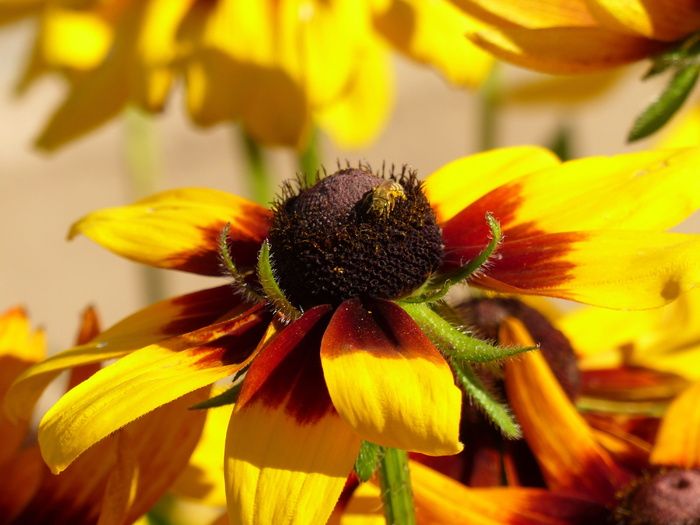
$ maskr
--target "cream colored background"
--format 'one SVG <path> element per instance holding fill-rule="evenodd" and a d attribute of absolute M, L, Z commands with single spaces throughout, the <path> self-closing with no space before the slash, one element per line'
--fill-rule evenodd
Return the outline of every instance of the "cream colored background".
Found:
<path fill-rule="evenodd" d="M 30 38 L 28 26 L 0 31 L 0 276 L 0 310 L 17 303 L 27 306 L 34 321 L 47 329 L 53 352 L 70 344 L 80 311 L 89 303 L 97 304 L 106 325 L 114 322 L 143 304 L 137 265 L 118 258 L 83 238 L 67 243 L 64 237 L 72 221 L 93 209 L 130 202 L 131 197 L 123 160 L 123 124 L 118 121 L 48 157 L 31 149 L 32 138 L 53 106 L 61 99 L 62 83 L 52 79 L 44 80 L 20 100 L 12 96 L 12 87 Z M 324 157 L 329 165 L 335 165 L 335 158 L 364 159 L 374 163 L 408 163 L 424 175 L 451 160 L 475 150 L 477 98 L 472 93 L 448 87 L 436 74 L 397 58 L 396 63 L 398 90 L 395 109 L 385 132 L 371 148 L 356 152 L 340 152 L 324 141 Z M 616 87 L 594 103 L 568 110 L 560 107 L 509 107 L 501 120 L 500 144 L 547 143 L 561 119 L 568 118 L 576 128 L 576 155 L 610 154 L 630 150 L 623 141 L 633 117 L 658 93 L 659 83 L 638 83 L 645 66 L 638 65 Z M 156 121 L 162 169 L 161 188 L 200 185 L 246 194 L 241 159 L 230 129 L 221 127 L 203 132 L 188 125 L 179 100 L 172 100 L 167 112 Z M 169 292 L 177 293 L 194 290 L 211 283 L 212 279 L 166 272 Z M 274 169 L 279 180 L 294 173 L 294 158 L 281 150 L 274 155 Z M 524 72 L 508 67 L 506 78 L 523 77 Z"/>

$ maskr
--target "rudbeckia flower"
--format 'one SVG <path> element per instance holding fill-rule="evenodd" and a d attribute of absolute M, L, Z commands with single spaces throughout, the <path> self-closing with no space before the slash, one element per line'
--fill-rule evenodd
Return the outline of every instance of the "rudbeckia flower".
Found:
<path fill-rule="evenodd" d="M 474 20 L 469 32 L 469 38 L 478 45 L 502 59 L 528 68 L 551 73 L 578 73 L 602 70 L 646 58 L 689 36 L 700 28 L 700 7 L 691 0 L 634 0 L 623 2 L 615 0 L 552 0 L 532 2 L 513 0 L 451 0 Z"/>
<path fill-rule="evenodd" d="M 233 522 L 319 523 L 328 518 L 364 441 L 432 455 L 454 454 L 462 449 L 458 434 L 462 397 L 456 381 L 511 435 L 517 433 L 504 409 L 491 401 L 468 365 L 522 352 L 522 347 L 497 348 L 459 331 L 440 315 L 440 300 L 452 284 L 467 279 L 471 285 L 500 292 L 553 296 L 617 308 L 650 308 L 668 303 L 698 284 L 700 237 L 664 232 L 696 209 L 700 198 L 695 170 L 700 151 L 649 152 L 560 163 L 549 151 L 534 147 L 517 147 L 487 152 L 450 163 L 420 183 L 410 169 L 384 175 L 365 167 L 341 169 L 310 187 L 287 185 L 272 210 L 219 191 L 200 189 L 171 190 L 126 206 L 93 212 L 74 224 L 70 236 L 86 235 L 114 252 L 145 264 L 209 275 L 222 275 L 222 265 L 234 283 L 157 303 L 122 321 L 90 344 L 61 353 L 23 373 L 10 392 L 9 409 L 16 413 L 35 398 L 48 377 L 67 366 L 117 359 L 63 396 L 43 418 L 38 432 L 44 458 L 55 472 L 65 469 L 88 448 L 151 410 L 235 373 L 237 379 L 230 394 L 236 399 L 226 439 L 225 468 L 229 517 Z"/>
<path fill-rule="evenodd" d="M 0 414 L 0 471 L 3 481 L 3 489 L 0 495 L 0 515 L 4 524 L 13 525 L 35 524 L 68 525 L 95 523 L 132 523 L 152 507 L 183 471 L 196 444 L 203 424 L 204 414 L 189 412 L 185 408 L 205 398 L 200 390 L 159 408 L 141 420 L 133 422 L 91 448 L 60 475 L 52 475 L 42 461 L 38 445 L 28 426 L 33 402 L 26 405 L 27 412 L 15 420 Z M 0 316 L 0 400 L 5 400 L 11 384 L 25 370 L 45 358 L 46 344 L 43 332 L 32 330 L 23 309 L 12 308 Z M 97 317 L 93 309 L 86 309 L 77 343 L 86 343 L 95 337 L 98 331 Z M 95 364 L 73 368 L 68 379 L 68 389 L 74 388 L 97 371 Z M 170 429 L 170 436 L 158 436 L 164 424 Z"/>
<path fill-rule="evenodd" d="M 380 131 L 392 102 L 392 80 L 386 44 L 415 60 L 434 67 L 452 83 L 475 86 L 486 75 L 492 62 L 488 55 L 463 38 L 465 17 L 445 0 L 419 2 L 411 0 L 353 1 L 285 0 L 281 2 L 250 2 L 242 0 L 160 0 L 134 1 L 111 0 L 100 2 L 35 2 L 30 5 L 39 13 L 39 27 L 31 56 L 19 85 L 24 88 L 45 71 L 64 71 L 70 83 L 67 96 L 48 121 L 36 144 L 51 151 L 114 118 L 128 103 L 149 112 L 163 111 L 175 81 L 182 76 L 186 85 L 187 110 L 195 123 L 206 126 L 228 121 L 239 121 L 248 133 L 261 143 L 304 147 L 313 121 L 323 127 L 339 144 L 355 146 L 368 142 Z M 18 16 L 16 1 L 0 1 L 0 21 Z"/>
<path fill-rule="evenodd" d="M 474 487 L 466 485 L 418 462 L 410 463 L 418 522 L 422 524 L 443 523 L 463 523 L 467 525 L 517 524 L 522 525 L 568 525 L 610 523 L 625 525 L 649 524 L 654 525 L 695 523 L 699 520 L 700 464 L 696 437 L 700 429 L 700 412 L 697 408 L 700 394 L 700 384 L 691 385 L 675 398 L 661 420 L 658 431 L 649 443 L 629 433 L 621 426 L 607 435 L 588 423 L 575 407 L 540 353 L 531 353 L 506 363 L 505 382 L 510 403 L 522 426 L 525 439 L 533 451 L 547 488 L 520 485 L 517 479 L 508 478 L 509 486 Z M 348 504 L 340 524 L 349 525 L 379 516 L 380 505 L 377 487 L 369 483 L 360 486 Z M 513 317 L 503 320 L 501 337 L 517 344 L 532 344 L 532 336 L 522 323 Z"/>

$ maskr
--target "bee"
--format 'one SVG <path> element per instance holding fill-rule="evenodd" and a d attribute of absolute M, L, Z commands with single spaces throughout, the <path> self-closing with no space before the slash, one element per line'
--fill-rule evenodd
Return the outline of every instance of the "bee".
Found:
<path fill-rule="evenodd" d="M 395 181 L 384 181 L 374 188 L 366 197 L 366 208 L 368 212 L 381 217 L 387 217 L 393 210 L 398 201 L 406 199 L 406 195 L 402 185 Z"/>

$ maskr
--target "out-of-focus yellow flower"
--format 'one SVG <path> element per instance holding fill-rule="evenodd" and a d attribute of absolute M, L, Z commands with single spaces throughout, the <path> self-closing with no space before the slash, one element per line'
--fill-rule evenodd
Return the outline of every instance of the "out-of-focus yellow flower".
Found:
<path fill-rule="evenodd" d="M 693 380 L 700 380 L 700 291 L 692 290 L 674 303 L 658 309 L 634 312 L 614 311 L 590 307 L 578 310 L 559 319 L 558 324 L 570 339 L 580 356 L 580 362 L 583 369 L 622 365 L 641 366 L 676 373 Z"/>
<path fill-rule="evenodd" d="M 528 68 L 551 73 L 579 73 L 603 70 L 645 58 L 665 48 L 670 44 L 682 40 L 700 28 L 700 5 L 693 0 L 452 0 L 453 3 L 473 18 L 473 24 L 469 31 L 469 38 L 478 45 L 502 59 Z"/>
<path fill-rule="evenodd" d="M 267 144 L 304 146 L 313 121 L 325 128 L 340 145 L 357 146 L 370 141 L 382 127 L 391 105 L 393 83 L 386 44 L 419 62 L 432 66 L 453 83 L 476 86 L 489 71 L 492 59 L 464 38 L 467 18 L 446 0 L 419 1 L 415 0 L 294 0 L 250 2 L 246 0 L 92 0 L 78 3 L 67 0 L 33 2 L 19 10 L 17 0 L 0 0 L 0 21 L 9 21 L 33 7 L 40 21 L 33 51 L 20 82 L 22 89 L 44 71 L 66 72 L 70 85 L 68 95 L 49 120 L 36 143 L 49 151 L 85 134 L 117 115 L 129 103 L 153 113 L 163 110 L 176 78 L 184 78 L 188 113 L 197 124 L 207 126 L 226 121 L 238 121 L 255 139 Z"/>
<path fill-rule="evenodd" d="M 187 411 L 187 407 L 199 401 L 204 394 L 200 391 L 163 406 L 96 444 L 60 475 L 52 475 L 42 460 L 36 438 L 29 433 L 29 423 L 36 398 L 27 404 L 23 413 L 10 417 L 0 412 L 0 475 L 3 481 L 0 497 L 0 519 L 3 524 L 14 525 L 32 524 L 69 525 L 95 523 L 116 524 L 131 523 L 150 509 L 184 469 L 198 439 L 204 420 L 204 413 Z M 43 332 L 32 330 L 23 309 L 15 308 L 0 315 L 0 402 L 6 401 L 10 385 L 23 371 L 45 358 L 45 340 Z M 77 342 L 81 344 L 92 340 L 98 332 L 97 318 L 93 309 L 86 309 Z M 69 390 L 83 382 L 99 369 L 99 365 L 91 364 L 72 368 L 68 382 Z"/>

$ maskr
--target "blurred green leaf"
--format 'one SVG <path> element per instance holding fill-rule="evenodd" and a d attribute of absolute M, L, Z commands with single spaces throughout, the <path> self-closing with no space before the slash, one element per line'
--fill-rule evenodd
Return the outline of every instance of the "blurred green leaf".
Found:
<path fill-rule="evenodd" d="M 628 136 L 628 141 L 632 142 L 647 137 L 662 127 L 676 112 L 682 105 L 697 82 L 700 71 L 700 64 L 691 64 L 677 71 L 661 95 L 638 116 Z"/>

